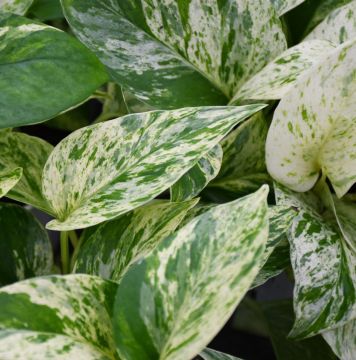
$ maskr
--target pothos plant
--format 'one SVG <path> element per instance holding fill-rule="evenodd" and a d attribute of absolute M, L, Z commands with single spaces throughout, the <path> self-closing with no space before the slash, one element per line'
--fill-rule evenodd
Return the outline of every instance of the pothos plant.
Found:
<path fill-rule="evenodd" d="M 205 347 L 224 325 L 247 292 L 286 270 L 294 280 L 294 323 L 282 340 L 280 332 L 284 311 L 290 312 L 288 303 L 274 308 L 277 320 L 270 321 L 270 333 L 278 359 L 356 359 L 356 208 L 353 188 L 356 178 L 356 0 L 305 1 L 301 0 L 104 0 L 98 1 L 76 0 L 0 0 L 0 194 L 3 198 L 0 207 L 0 359 L 14 359 L 236 359 Z M 54 147 L 40 138 L 28 135 L 33 124 L 62 128 L 69 134 Z M 91 124 L 85 110 L 90 98 L 102 102 L 102 112 Z M 46 229 L 60 232 L 60 260 L 56 258 Z M 52 216 L 45 229 L 31 213 L 33 207 Z M 271 305 L 253 304 L 254 315 L 269 319 Z M 292 26 L 293 21 L 302 24 L 298 30 Z"/>

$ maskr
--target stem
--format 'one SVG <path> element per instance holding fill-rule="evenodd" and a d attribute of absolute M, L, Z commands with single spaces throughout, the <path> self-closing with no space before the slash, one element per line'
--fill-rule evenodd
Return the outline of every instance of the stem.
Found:
<path fill-rule="evenodd" d="M 74 249 L 77 247 L 78 243 L 78 238 L 76 233 L 75 230 L 72 230 L 68 232 L 68 235 Z"/>
<path fill-rule="evenodd" d="M 61 259 L 62 269 L 62 274 L 68 274 L 70 269 L 69 268 L 69 245 L 68 232 L 64 231 L 60 234 Z"/>

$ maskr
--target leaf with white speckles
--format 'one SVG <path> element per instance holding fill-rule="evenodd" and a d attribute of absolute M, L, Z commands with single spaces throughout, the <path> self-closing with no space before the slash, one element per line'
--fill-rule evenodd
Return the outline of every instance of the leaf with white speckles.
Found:
<path fill-rule="evenodd" d="M 6 196 L 12 199 L 31 205 L 48 213 L 52 213 L 47 202 L 43 197 L 41 189 L 41 181 L 43 168 L 50 154 L 53 149 L 52 145 L 41 139 L 17 132 L 11 131 L 0 131 L 0 170 L 12 167 L 19 167 L 23 169 L 23 174 L 20 180 L 17 184 Z"/>
<path fill-rule="evenodd" d="M 294 305 L 296 320 L 290 335 L 298 338 L 311 336 L 319 333 L 345 324 L 356 317 L 356 257 L 337 230 L 337 225 L 332 222 L 329 217 L 322 217 L 323 210 L 317 212 L 317 208 L 324 209 L 321 202 L 312 192 L 299 194 L 281 187 L 276 187 L 277 203 L 294 206 L 298 209 L 299 213 L 294 219 L 288 235 L 291 249 L 291 260 L 295 278 L 294 299 Z M 309 205 L 313 203 L 314 209 Z"/>
<path fill-rule="evenodd" d="M 305 1 L 306 0 L 270 0 L 274 6 L 279 16 L 281 16 L 299 5 Z"/>
<path fill-rule="evenodd" d="M 322 334 L 324 338 L 328 343 L 338 357 L 342 360 L 354 360 L 356 352 L 356 320 L 352 320 L 344 325 L 335 329 L 325 332 Z"/>
<path fill-rule="evenodd" d="M 58 219 L 48 223 L 47 228 L 55 230 L 68 230 L 88 227 L 116 217 L 148 202 L 172 185 L 185 173 L 196 164 L 198 160 L 212 148 L 237 124 L 265 106 L 257 104 L 239 107 L 215 107 L 187 108 L 170 111 L 156 111 L 145 113 L 128 115 L 120 118 L 83 128 L 73 133 L 59 143 L 49 157 L 43 173 L 43 191 Z"/>
<path fill-rule="evenodd" d="M 242 360 L 242 359 L 235 357 L 231 355 L 226 354 L 212 349 L 206 348 L 199 354 L 199 357 L 204 360 Z"/>
<path fill-rule="evenodd" d="M 235 95 L 229 104 L 237 104 L 244 100 L 280 100 L 288 91 L 292 89 L 296 81 L 303 73 L 311 68 L 315 64 L 324 60 L 326 55 L 330 53 L 336 47 L 328 41 L 318 40 L 310 40 L 297 45 L 285 51 L 244 84 Z"/>
<path fill-rule="evenodd" d="M 113 79 L 144 102 L 161 109 L 171 109 L 189 106 L 224 105 L 244 82 L 279 54 L 286 49 L 286 42 L 281 23 L 271 3 L 265 0 L 227 0 L 223 2 L 215 0 L 142 0 L 120 1 L 103 0 L 89 3 L 85 0 L 62 0 L 65 16 L 77 37 L 93 51 L 109 69 Z"/>
<path fill-rule="evenodd" d="M 52 247 L 47 232 L 34 216 L 28 211 L 18 205 L 12 204 L 0 203 L 0 287 L 17 281 L 36 276 L 47 275 L 51 273 L 53 262 Z"/>
<path fill-rule="evenodd" d="M 9 128 L 38 123 L 45 121 L 83 102 L 101 85 L 108 79 L 105 69 L 95 56 L 76 39 L 62 31 L 32 20 L 19 16 L 6 13 L 0 14 L 0 89 L 1 93 L 0 102 L 0 128 Z"/>
<path fill-rule="evenodd" d="M 193 220 L 173 235 L 165 239 L 149 257 L 134 266 L 126 273 L 119 286 L 116 299 L 113 321 L 115 338 L 119 354 L 122 358 L 139 359 L 143 360 L 160 358 L 161 360 L 188 359 L 199 353 L 221 328 L 231 315 L 237 305 L 249 288 L 258 270 L 259 262 L 263 254 L 268 235 L 268 215 L 267 201 L 268 187 L 264 186 L 257 192 L 241 199 L 216 207 Z"/>
<path fill-rule="evenodd" d="M 1 171 L 0 174 L 0 198 L 4 196 L 18 183 L 22 176 L 23 171 L 22 168 L 18 167 L 11 170 L 7 170 L 7 169 Z"/>
<path fill-rule="evenodd" d="M 117 359 L 115 347 L 112 335 L 112 328 L 111 321 L 113 304 L 117 285 L 94 276 L 84 275 L 70 275 L 68 276 L 52 276 L 37 278 L 16 283 L 0 289 L 0 329 L 11 331 L 7 333 L 0 332 L 0 355 L 4 348 L 2 342 L 6 343 L 6 337 L 10 335 L 10 341 L 14 336 L 22 339 L 24 350 L 34 347 L 34 351 L 40 352 L 42 347 L 42 351 L 54 351 L 59 350 L 68 351 L 71 355 L 71 350 L 83 359 L 85 355 L 90 355 L 94 359 Z M 43 343 L 32 344 L 37 340 L 43 339 Z M 23 332 L 24 330 L 33 332 L 33 337 L 28 333 Z M 42 337 L 44 332 L 47 336 Z M 18 349 L 14 348 L 15 354 Z"/>
<path fill-rule="evenodd" d="M 202 158 L 198 162 L 198 163 L 179 179 L 171 188 L 171 200 L 177 202 L 191 199 L 198 195 L 209 183 L 213 179 L 216 177 L 219 172 L 221 165 L 223 153 L 220 143 L 212 149 Z"/>
<path fill-rule="evenodd" d="M 172 234 L 183 219 L 189 209 L 193 207 L 197 202 L 196 200 L 179 203 L 174 203 L 166 201 L 156 201 L 151 204 L 146 205 L 124 215 L 115 220 L 98 225 L 95 230 L 90 228 L 90 234 L 84 237 L 82 241 L 74 268 L 75 272 L 95 275 L 118 282 L 133 263 L 145 257 L 153 251 L 164 238 Z"/>
<path fill-rule="evenodd" d="M 235 196 L 238 195 L 245 195 L 257 190 L 263 184 L 268 183 L 270 179 L 266 171 L 265 158 L 265 145 L 268 129 L 268 124 L 262 112 L 259 112 L 250 119 L 246 121 L 226 137 L 221 143 L 223 150 L 223 158 L 220 172 L 216 178 L 207 187 L 215 192 L 218 190 L 228 194 L 231 193 Z"/>
<path fill-rule="evenodd" d="M 356 143 L 356 134 L 354 130 L 356 123 L 356 103 L 353 98 L 356 91 L 356 40 L 340 46 L 329 55 L 325 60 L 314 67 L 298 80 L 293 90 L 288 93 L 281 101 L 275 112 L 266 143 L 266 159 L 268 170 L 272 177 L 279 182 L 295 191 L 308 191 L 314 186 L 319 176 L 320 171 L 329 178 L 338 197 L 343 196 L 356 181 L 356 158 L 354 154 Z"/>
<path fill-rule="evenodd" d="M 33 3 L 33 0 L 0 0 L 0 12 L 9 12 L 20 15 L 24 15 Z"/>
<path fill-rule="evenodd" d="M 354 0 L 348 4 L 338 8 L 329 14 L 306 38 L 306 40 L 316 39 L 327 40 L 333 42 L 331 43 L 340 44 L 356 38 L 356 1 Z"/>

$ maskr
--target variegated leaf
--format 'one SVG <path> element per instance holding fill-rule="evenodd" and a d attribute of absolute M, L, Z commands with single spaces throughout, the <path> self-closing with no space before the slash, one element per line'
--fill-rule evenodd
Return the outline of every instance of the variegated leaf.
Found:
<path fill-rule="evenodd" d="M 306 0 L 270 0 L 276 9 L 277 12 L 279 16 L 281 16 L 299 5 L 305 1 Z"/>
<path fill-rule="evenodd" d="M 12 331 L 16 329 L 16 332 L 0 332 L 0 344 L 6 342 L 6 337 L 10 336 L 14 342 L 14 336 L 21 340 L 21 345 L 26 353 L 32 349 L 37 352 L 46 351 L 52 352 L 59 351 L 61 355 L 69 354 L 71 360 L 75 354 L 81 359 L 88 359 L 84 356 L 95 359 L 117 359 L 115 347 L 113 340 L 111 320 L 113 303 L 117 285 L 94 276 L 84 275 L 71 275 L 67 276 L 52 276 L 32 279 L 17 283 L 0 289 L 0 329 Z M 17 352 L 19 348 L 15 348 L 10 355 Z M 4 349 L 1 345 L 0 353 Z"/>
<path fill-rule="evenodd" d="M 9 12 L 20 15 L 24 15 L 33 3 L 33 0 L 0 0 L 0 12 Z"/>
<path fill-rule="evenodd" d="M 206 348 L 199 354 L 199 357 L 204 360 L 243 360 L 236 357 L 217 351 L 212 349 Z"/>
<path fill-rule="evenodd" d="M 22 176 L 23 172 L 22 168 L 18 167 L 15 168 L 11 170 L 2 170 L 0 173 L 0 198 L 4 196 L 18 183 Z"/>
<path fill-rule="evenodd" d="M 216 207 L 193 220 L 173 235 L 165 239 L 151 255 L 130 269 L 123 278 L 118 289 L 113 320 L 116 343 L 120 357 L 134 359 L 147 359 L 158 358 L 162 360 L 188 359 L 199 353 L 225 323 L 251 284 L 258 270 L 258 265 L 264 250 L 268 235 L 267 197 L 268 187 L 264 186 L 257 192 L 233 202 Z"/>
<path fill-rule="evenodd" d="M 126 272 L 132 264 L 151 253 L 165 237 L 172 234 L 183 219 L 189 209 L 193 207 L 197 202 L 196 200 L 179 203 L 174 203 L 166 201 L 156 201 L 151 204 L 146 205 L 124 215 L 115 220 L 98 225 L 95 230 L 90 229 L 89 235 L 83 237 L 83 242 L 79 249 L 77 259 L 73 270 L 78 273 L 82 272 L 98 276 L 118 282 Z"/>
<path fill-rule="evenodd" d="M 328 41 L 318 40 L 310 40 L 297 45 L 285 51 L 244 84 L 238 91 L 229 104 L 237 104 L 244 100 L 280 100 L 288 91 L 292 89 L 295 83 L 300 76 L 314 65 L 324 60 L 326 55 L 330 53 L 336 47 Z"/>
<path fill-rule="evenodd" d="M 51 274 L 53 264 L 52 247 L 47 232 L 32 214 L 20 206 L 12 204 L 0 203 L 0 210 L 0 286 L 2 286 L 31 277 Z"/>
<path fill-rule="evenodd" d="M 170 189 L 171 196 L 171 200 L 177 202 L 191 199 L 198 195 L 209 183 L 213 179 L 218 175 L 221 165 L 223 153 L 220 143 L 212 149 L 202 158 L 198 162 L 198 163 L 179 179 Z"/>
<path fill-rule="evenodd" d="M 355 319 L 338 328 L 322 333 L 323 336 L 333 350 L 341 360 L 354 360 L 356 352 L 356 321 Z"/>
<path fill-rule="evenodd" d="M 85 100 L 103 83 L 108 79 L 103 66 L 91 52 L 75 39 L 62 31 L 29 19 L 19 16 L 5 13 L 0 15 L 0 65 L 1 69 L 0 76 L 0 128 L 16 127 L 22 125 L 27 125 L 45 121 L 68 109 L 79 104 Z"/>
<path fill-rule="evenodd" d="M 20 180 L 17 184 L 6 196 L 10 198 L 31 205 L 48 213 L 52 213 L 47 201 L 43 197 L 41 189 L 41 181 L 43 168 L 49 156 L 53 149 L 52 145 L 41 139 L 17 132 L 11 131 L 0 131 L 0 170 L 17 166 L 23 169 L 23 174 Z"/>
<path fill-rule="evenodd" d="M 340 44 L 352 39 L 356 38 L 356 2 L 355 0 L 343 6 L 338 8 L 329 14 L 306 38 L 306 40 L 317 39 L 327 40 L 336 44 Z"/>
<path fill-rule="evenodd" d="M 320 200 L 312 193 L 298 194 L 284 188 L 276 187 L 277 203 L 298 207 L 299 214 L 294 218 L 292 226 L 288 234 L 291 250 L 291 259 L 295 277 L 294 304 L 296 321 L 290 335 L 298 338 L 310 336 L 345 324 L 356 317 L 356 257 L 330 220 L 324 218 L 309 205 L 314 203 L 315 209 L 323 207 Z"/>
<path fill-rule="evenodd" d="M 356 143 L 356 134 L 354 130 L 356 122 L 356 103 L 353 98 L 356 91 L 355 75 L 356 71 L 356 40 L 339 47 L 328 56 L 325 61 L 315 66 L 297 82 L 294 89 L 283 98 L 276 110 L 268 135 L 266 145 L 266 159 L 269 172 L 277 181 L 296 191 L 306 191 L 311 189 L 317 181 L 320 171 L 329 178 L 339 198 L 343 196 L 350 188 L 356 180 L 356 158 L 354 154 Z"/>
<path fill-rule="evenodd" d="M 208 186 L 215 192 L 218 190 L 236 195 L 245 195 L 256 190 L 263 184 L 269 182 L 269 177 L 266 171 L 265 158 L 265 144 L 268 128 L 267 120 L 261 111 L 250 119 L 246 121 L 226 137 L 221 143 L 223 150 L 223 159 L 220 171 L 216 179 L 211 182 Z"/>
<path fill-rule="evenodd" d="M 47 224 L 49 229 L 60 230 L 68 230 L 87 227 L 116 217 L 148 202 L 168 188 L 194 165 L 197 161 L 220 141 L 235 125 L 261 109 L 265 105 L 250 105 L 242 107 L 215 107 L 187 108 L 171 111 L 157 111 L 131 115 L 83 128 L 73 133 L 62 141 L 54 150 L 48 160 L 43 173 L 43 191 L 58 219 Z"/>
<path fill-rule="evenodd" d="M 161 109 L 176 108 L 186 106 L 221 105 L 227 102 L 241 85 L 245 81 L 262 68 L 286 48 L 286 42 L 280 21 L 271 3 L 265 0 L 228 0 L 223 2 L 212 0 L 176 0 L 134 0 L 127 2 L 105 0 L 89 4 L 84 0 L 62 0 L 65 15 L 73 30 L 80 40 L 96 53 L 101 60 L 109 69 L 113 79 L 144 102 Z"/>

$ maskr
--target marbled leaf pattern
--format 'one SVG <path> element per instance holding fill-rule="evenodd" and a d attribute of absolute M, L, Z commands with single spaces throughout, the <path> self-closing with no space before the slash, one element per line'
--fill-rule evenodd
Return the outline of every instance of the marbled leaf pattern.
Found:
<path fill-rule="evenodd" d="M 65 15 L 77 37 L 93 51 L 109 69 L 112 77 L 115 81 L 133 93 L 141 100 L 161 109 L 169 109 L 187 106 L 225 105 L 240 86 L 245 81 L 262 68 L 286 48 L 286 41 L 280 21 L 271 3 L 265 0 L 227 0 L 222 2 L 215 0 L 132 0 L 128 1 L 106 0 L 89 4 L 84 0 L 62 0 Z"/>
<path fill-rule="evenodd" d="M 24 15 L 33 3 L 33 0 L 0 0 L 0 12 L 10 12 L 19 15 Z"/>
<path fill-rule="evenodd" d="M 236 357 L 217 351 L 212 349 L 206 348 L 199 354 L 200 358 L 204 360 L 243 360 Z"/>
<path fill-rule="evenodd" d="M 9 332 L 0 331 L 0 353 L 6 349 L 1 342 L 7 342 L 6 337 L 10 337 L 10 341 L 18 338 L 21 342 L 22 350 L 27 353 L 32 349 L 38 353 L 42 351 L 57 352 L 65 358 L 64 354 L 68 354 L 70 359 L 74 358 L 75 353 L 81 359 L 88 359 L 84 356 L 94 359 L 118 359 L 113 341 L 111 320 L 113 304 L 117 284 L 93 276 L 85 275 L 69 275 L 67 276 L 55 276 L 41 277 L 16 283 L 0 289 L 0 328 Z M 15 348 L 9 355 L 15 354 L 19 350 Z"/>
<path fill-rule="evenodd" d="M 161 358 L 161 360 L 188 359 L 199 353 L 209 342 L 225 323 L 251 284 L 258 270 L 259 262 L 262 256 L 268 235 L 268 224 L 267 201 L 268 187 L 264 186 L 257 192 L 241 199 L 216 207 L 193 220 L 173 235 L 165 239 L 151 255 L 130 269 L 123 278 L 118 289 L 113 320 L 116 343 L 120 358 L 143 359 Z"/>
<path fill-rule="evenodd" d="M 356 41 L 352 41 L 337 48 L 321 63 L 315 66 L 298 80 L 293 90 L 288 93 L 281 101 L 275 112 L 266 143 L 266 160 L 269 173 L 279 182 L 295 191 L 306 191 L 311 189 L 315 184 L 321 172 L 329 178 L 338 197 L 343 196 L 350 188 L 356 180 L 356 159 L 354 152 L 356 142 L 355 123 L 356 103 L 353 98 L 356 91 L 355 75 L 356 71 Z"/>
<path fill-rule="evenodd" d="M 0 173 L 0 198 L 4 196 L 18 183 L 22 176 L 23 172 L 22 168 L 18 167 L 15 168 L 11 170 L 2 170 Z"/>
<path fill-rule="evenodd" d="M 116 217 L 148 202 L 171 186 L 228 133 L 232 127 L 261 109 L 265 105 L 249 105 L 240 107 L 215 107 L 187 108 L 171 111 L 156 111 L 145 113 L 128 115 L 120 118 L 83 128 L 71 134 L 55 147 L 48 160 L 43 173 L 43 191 L 58 219 L 47 224 L 48 229 L 61 230 L 68 230 L 88 227 Z"/>
<path fill-rule="evenodd" d="M 186 215 L 188 210 L 196 204 L 198 200 L 193 200 L 180 203 L 174 203 L 166 201 L 156 201 L 125 214 L 117 219 L 98 225 L 94 230 L 90 227 L 88 236 L 84 236 L 82 244 L 79 250 L 77 259 L 73 270 L 78 273 L 86 273 L 99 276 L 103 278 L 118 282 L 129 268 L 132 264 L 145 257 L 153 251 L 164 238 L 172 234 Z"/>
<path fill-rule="evenodd" d="M 191 199 L 198 195 L 219 173 L 223 156 L 223 152 L 220 143 L 212 149 L 202 158 L 198 161 L 196 165 L 180 178 L 170 189 L 171 196 L 171 200 L 177 202 Z"/>
<path fill-rule="evenodd" d="M 305 1 L 306 0 L 270 0 L 276 9 L 277 12 L 279 16 L 283 16 L 282 15 L 296 7 Z"/>

